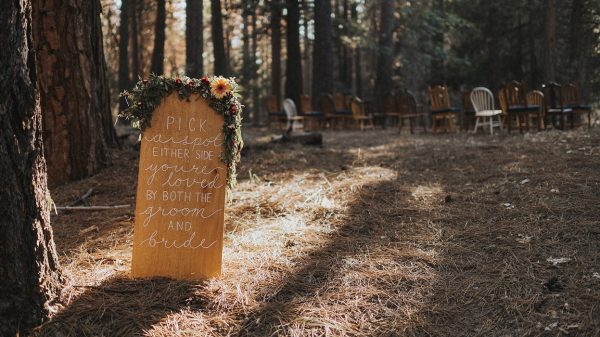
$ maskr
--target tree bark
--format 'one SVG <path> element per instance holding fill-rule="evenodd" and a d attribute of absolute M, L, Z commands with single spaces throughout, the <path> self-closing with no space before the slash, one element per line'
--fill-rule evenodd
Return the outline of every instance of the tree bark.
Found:
<path fill-rule="evenodd" d="M 214 57 L 214 74 L 217 75 L 228 76 L 229 73 L 227 64 L 223 34 L 223 27 L 221 9 L 221 0 L 211 0 L 211 13 L 212 37 Z"/>
<path fill-rule="evenodd" d="M 252 9 L 252 31 L 251 38 L 252 54 L 251 61 L 253 73 L 256 74 L 252 79 L 252 98 L 253 120 L 253 125 L 260 125 L 260 118 L 259 113 L 260 109 L 259 94 L 259 81 L 257 61 L 258 46 L 257 45 L 258 36 L 257 15 L 257 9 L 256 7 L 257 3 L 254 3 Z"/>
<path fill-rule="evenodd" d="M 358 43 L 355 48 L 354 55 L 355 80 L 355 92 L 358 97 L 363 97 L 362 80 L 361 56 L 361 49 Z M 351 17 L 354 22 L 357 22 L 358 18 L 358 13 L 357 6 L 358 6 L 356 2 L 353 2 L 351 9 Z M 351 79 L 351 74 L 350 77 Z"/>
<path fill-rule="evenodd" d="M 151 61 L 151 72 L 158 75 L 162 75 L 164 72 L 164 59 L 165 39 L 166 17 L 166 0 L 157 0 L 157 7 L 155 27 L 154 45 L 153 50 Z"/>
<path fill-rule="evenodd" d="M 119 93 L 129 89 L 131 85 L 129 74 L 129 57 L 128 53 L 129 39 L 129 16 L 130 12 L 129 7 L 129 0 L 122 0 L 120 11 L 119 42 L 119 59 L 118 82 Z M 127 104 L 124 98 L 119 98 L 119 108 L 121 112 L 127 108 Z"/>
<path fill-rule="evenodd" d="M 108 146 L 117 146 L 117 140 L 111 116 L 108 84 L 103 49 L 100 15 L 100 0 L 86 1 L 78 1 L 36 0 L 33 5 L 33 16 L 34 40 L 38 55 L 38 81 L 43 112 L 45 154 L 48 164 L 48 174 L 50 185 L 56 185 L 71 180 L 81 179 L 90 176 L 106 165 L 108 154 Z"/>
<path fill-rule="evenodd" d="M 0 336 L 27 336 L 31 328 L 41 323 L 47 318 L 59 295 L 61 279 L 49 218 L 49 207 L 42 137 L 42 121 L 36 84 L 35 57 L 31 43 L 31 1 L 0 1 L 0 24 L 3 30 L 0 39 L 0 70 L 0 122 L 0 225 L 0 319 Z"/>
<path fill-rule="evenodd" d="M 321 94 L 333 93 L 333 62 L 332 39 L 332 34 L 331 5 L 330 1 L 315 1 L 314 14 L 314 24 L 315 36 L 313 48 L 313 105 L 318 106 Z"/>
<path fill-rule="evenodd" d="M 186 72 L 188 76 L 198 78 L 202 76 L 204 71 L 203 68 L 203 0 L 187 0 L 186 13 Z"/>
<path fill-rule="evenodd" d="M 444 56 L 445 21 L 445 5 L 444 0 L 433 0 L 433 9 L 437 16 L 437 22 L 432 42 L 433 48 L 431 63 L 431 69 L 430 84 L 445 84 L 446 80 Z"/>
<path fill-rule="evenodd" d="M 393 88 L 392 82 L 393 64 L 393 34 L 395 23 L 395 18 L 394 14 L 395 10 L 395 0 L 386 0 L 382 2 L 379 37 L 379 53 L 377 65 L 377 73 L 375 86 L 376 88 L 375 93 L 379 96 L 390 92 Z"/>
<path fill-rule="evenodd" d="M 544 82 L 547 83 L 556 81 L 556 9 L 556 0 L 545 0 L 544 34 Z"/>
<path fill-rule="evenodd" d="M 271 28 L 271 43 L 272 57 L 271 80 L 271 94 L 277 98 L 277 102 L 281 102 L 281 30 L 281 4 L 280 0 L 275 0 L 271 2 L 271 20 L 270 24 Z"/>
<path fill-rule="evenodd" d="M 292 99 L 298 108 L 300 105 L 300 97 L 302 94 L 302 73 L 301 54 L 299 30 L 300 13 L 298 0 L 287 0 L 287 15 L 286 19 L 287 25 L 287 54 L 286 71 L 285 96 Z"/>
<path fill-rule="evenodd" d="M 138 7 L 140 6 L 139 1 L 141 0 L 131 0 L 130 8 L 130 12 L 129 16 L 131 21 L 131 28 L 130 32 L 131 46 L 132 78 L 134 82 L 137 81 L 140 75 L 140 63 L 139 46 L 138 41 L 140 28 L 138 20 Z"/>

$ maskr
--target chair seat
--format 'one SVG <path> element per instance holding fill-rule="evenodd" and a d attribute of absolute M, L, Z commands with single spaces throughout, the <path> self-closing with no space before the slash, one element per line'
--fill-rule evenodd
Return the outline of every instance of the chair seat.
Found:
<path fill-rule="evenodd" d="M 498 115 L 502 114 L 502 111 L 500 110 L 485 110 L 477 112 L 476 113 L 475 115 L 481 117 L 486 117 Z"/>
<path fill-rule="evenodd" d="M 566 108 L 570 108 L 574 110 L 591 110 L 591 106 L 589 105 L 581 104 L 583 105 L 570 105 L 566 106 Z"/>
<path fill-rule="evenodd" d="M 507 111 L 510 112 L 527 112 L 536 111 L 540 109 L 540 106 L 538 105 L 526 105 L 528 106 L 522 105 L 512 105 L 508 107 Z"/>
<path fill-rule="evenodd" d="M 352 114 L 351 110 L 337 110 L 336 109 L 335 114 L 340 115 L 350 115 Z"/>
<path fill-rule="evenodd" d="M 414 113 L 410 114 L 400 114 L 400 117 L 403 118 L 414 118 L 424 116 L 426 116 L 426 113 Z"/>
<path fill-rule="evenodd" d="M 288 117 L 288 120 L 296 121 L 300 121 L 304 119 L 304 117 L 302 116 L 291 116 L 293 117 Z"/>
<path fill-rule="evenodd" d="M 436 110 L 432 110 L 431 112 L 432 114 L 445 113 L 456 113 L 460 112 L 460 109 L 455 107 L 451 107 L 449 108 Z"/>
<path fill-rule="evenodd" d="M 323 112 L 319 111 L 308 111 L 303 113 L 303 116 L 308 117 L 320 117 L 324 115 Z"/>
<path fill-rule="evenodd" d="M 549 108 L 546 110 L 550 113 L 561 113 L 559 112 L 566 113 L 572 113 L 573 111 L 573 109 L 571 108 Z"/>

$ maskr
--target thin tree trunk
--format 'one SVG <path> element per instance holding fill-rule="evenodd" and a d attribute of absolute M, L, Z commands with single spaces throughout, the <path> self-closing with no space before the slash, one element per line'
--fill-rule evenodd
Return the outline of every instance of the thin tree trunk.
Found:
<path fill-rule="evenodd" d="M 153 50 L 151 61 L 151 72 L 158 75 L 162 75 L 164 72 L 164 60 L 165 40 L 166 18 L 166 0 L 157 0 L 157 7 L 155 27 L 154 45 Z"/>
<path fill-rule="evenodd" d="M 588 40 L 589 40 L 589 32 L 584 28 L 585 14 L 585 0 L 573 0 L 570 26 L 569 66 L 572 70 L 571 79 L 578 86 L 582 98 L 587 101 L 588 97 L 588 87 L 589 87 L 587 79 L 588 73 L 587 68 L 587 58 L 590 48 Z"/>
<path fill-rule="evenodd" d="M 54 185 L 87 177 L 95 173 L 105 166 L 108 156 L 108 146 L 116 146 L 117 142 L 111 116 L 108 84 L 103 49 L 100 15 L 101 8 L 99 0 L 66 3 L 55 0 L 36 0 L 33 5 L 35 45 L 38 53 L 38 80 L 43 114 L 45 151 L 48 167 L 49 183 Z M 71 27 L 80 27 L 76 31 Z"/>
<path fill-rule="evenodd" d="M 287 53 L 286 71 L 285 94 L 287 98 L 291 98 L 297 106 L 300 106 L 300 97 L 302 94 L 302 69 L 299 30 L 300 13 L 298 0 L 287 0 Z"/>
<path fill-rule="evenodd" d="M 258 34 L 256 6 L 255 2 L 252 7 L 252 33 L 251 37 L 252 41 L 252 70 L 256 75 L 258 71 L 257 62 L 257 54 L 258 50 L 257 46 Z M 260 118 L 259 113 L 260 109 L 259 104 L 259 94 L 258 89 L 259 83 L 259 77 L 255 75 L 253 78 L 252 81 L 252 99 L 253 117 L 253 121 L 254 125 L 260 124 Z"/>
<path fill-rule="evenodd" d="M 29 336 L 30 329 L 45 321 L 58 299 L 62 280 L 60 276 L 57 256 L 50 224 L 48 196 L 42 138 L 42 119 L 36 87 L 36 60 L 31 44 L 31 1 L 0 1 L 0 25 L 3 29 L 0 38 L 0 70 L 0 122 L 0 216 L 1 221 L 0 232 L 0 315 L 2 322 L 0 329 L 0 336 Z"/>
<path fill-rule="evenodd" d="M 362 82 L 361 55 L 361 51 L 360 46 L 358 43 L 355 48 L 354 56 L 355 58 L 354 62 L 355 72 L 355 92 L 358 97 L 363 97 L 362 88 Z M 357 3 L 353 2 L 351 9 L 351 17 L 354 22 L 357 22 L 358 18 Z M 350 80 L 352 76 L 350 73 Z"/>
<path fill-rule="evenodd" d="M 544 34 L 544 82 L 547 83 L 556 81 L 556 0 L 545 0 Z"/>
<path fill-rule="evenodd" d="M 129 7 L 129 0 L 122 0 L 120 12 L 119 41 L 119 59 L 118 82 L 119 93 L 131 87 L 129 71 L 129 57 L 128 53 L 129 39 L 129 16 L 130 12 Z M 127 109 L 127 104 L 124 98 L 120 98 L 119 103 L 120 111 Z"/>
<path fill-rule="evenodd" d="M 537 10 L 535 0 L 529 0 L 528 7 L 529 16 L 528 31 L 529 57 L 529 72 L 531 77 L 530 82 L 531 87 L 535 87 L 539 85 L 539 79 L 538 58 L 536 46 L 536 26 Z"/>
<path fill-rule="evenodd" d="M 436 26 L 433 38 L 433 53 L 431 61 L 431 75 L 430 80 L 431 84 L 445 84 L 446 80 L 444 56 L 445 20 L 445 8 L 444 0 L 433 0 L 433 9 L 437 14 L 439 20 Z"/>
<path fill-rule="evenodd" d="M 395 10 L 395 0 L 385 0 L 382 5 L 381 12 L 379 39 L 379 55 L 377 65 L 376 88 L 376 93 L 380 98 L 382 94 L 389 93 L 392 89 L 393 57 L 393 34 L 395 23 L 395 18 L 394 14 Z"/>
<path fill-rule="evenodd" d="M 311 95 L 311 70 L 310 47 L 310 41 L 308 31 L 309 12 L 308 7 L 308 0 L 302 0 L 302 4 L 303 8 L 302 12 L 303 18 L 304 37 L 303 60 L 303 90 L 304 94 Z"/>
<path fill-rule="evenodd" d="M 130 8 L 131 30 L 130 29 L 131 37 L 130 35 L 131 43 L 131 51 L 132 57 L 131 56 L 132 65 L 132 69 L 133 81 L 137 81 L 140 75 L 140 62 L 139 53 L 138 34 L 140 30 L 140 26 L 138 20 L 138 15 L 139 0 L 131 0 Z"/>
<path fill-rule="evenodd" d="M 225 51 L 225 43 L 224 39 L 222 18 L 221 9 L 221 0 L 211 0 L 211 13 L 212 37 L 214 57 L 214 71 L 215 75 L 219 75 L 228 76 L 229 72 L 228 73 L 227 61 Z"/>
<path fill-rule="evenodd" d="M 315 1 L 314 16 L 315 28 L 315 38 L 313 48 L 313 105 L 318 107 L 321 95 L 333 92 L 333 62 L 332 39 L 332 30 L 331 7 L 330 1 Z"/>
<path fill-rule="evenodd" d="M 271 2 L 271 45 L 272 55 L 271 78 L 271 94 L 277 98 L 277 102 L 281 102 L 281 4 L 280 0 L 275 0 Z"/>
<path fill-rule="evenodd" d="M 186 72 L 188 76 L 197 78 L 202 76 L 204 71 L 203 68 L 203 0 L 187 0 L 186 13 Z"/>

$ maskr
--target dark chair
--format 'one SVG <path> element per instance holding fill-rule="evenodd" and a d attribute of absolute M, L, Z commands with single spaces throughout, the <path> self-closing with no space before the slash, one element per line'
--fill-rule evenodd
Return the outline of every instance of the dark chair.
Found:
<path fill-rule="evenodd" d="M 428 88 L 429 108 L 432 120 L 432 132 L 436 133 L 442 121 L 444 130 L 452 132 L 456 130 L 455 126 L 455 122 L 460 109 L 456 108 L 451 105 L 447 85 L 437 85 Z"/>
<path fill-rule="evenodd" d="M 281 108 L 278 101 L 276 96 L 270 95 L 267 102 L 268 116 L 268 128 L 272 124 L 276 124 L 280 128 L 287 123 L 287 117 L 285 112 Z"/>
<path fill-rule="evenodd" d="M 462 99 L 463 107 L 461 118 L 461 123 L 463 131 L 467 131 L 474 127 L 476 119 L 475 110 L 472 103 L 471 98 L 471 90 L 464 91 Z"/>
<path fill-rule="evenodd" d="M 423 110 L 423 106 L 418 104 L 416 100 L 414 95 L 408 90 L 403 90 L 397 97 L 396 104 L 398 108 L 398 112 L 400 120 L 399 125 L 399 131 L 401 131 L 406 121 L 408 121 L 410 133 L 413 134 L 418 121 L 420 121 L 424 132 L 426 132 L 426 120 L 427 114 Z"/>
<path fill-rule="evenodd" d="M 374 128 L 372 117 L 365 114 L 364 109 L 363 103 L 358 97 L 353 97 L 350 104 L 354 126 L 362 131 L 368 128 Z"/>
<path fill-rule="evenodd" d="M 551 82 L 543 85 L 546 105 L 546 112 L 550 114 L 553 127 L 564 131 L 566 119 L 570 120 L 570 127 L 574 128 L 574 116 L 573 109 L 565 106 L 562 98 L 561 85 L 555 82 Z"/>
<path fill-rule="evenodd" d="M 526 95 L 527 93 L 522 82 L 515 81 L 511 81 L 504 86 L 500 92 L 499 97 L 501 109 L 505 115 L 504 123 L 507 127 L 509 133 L 510 133 L 514 122 L 521 133 L 524 129 L 528 130 L 530 129 L 529 120 L 527 117 L 530 113 L 537 113 L 539 121 L 541 118 L 541 113 L 540 106 L 534 105 L 528 105 Z M 542 129 L 542 125 L 538 125 L 538 129 Z"/>
<path fill-rule="evenodd" d="M 323 113 L 323 119 L 326 125 L 328 124 L 331 128 L 336 128 L 340 123 L 345 124 L 346 119 L 352 118 L 352 114 L 350 110 L 348 114 L 337 113 L 336 108 L 332 94 L 323 94 L 321 97 L 321 109 Z"/>
<path fill-rule="evenodd" d="M 563 104 L 566 108 L 573 108 L 574 118 L 581 122 L 581 114 L 587 114 L 588 122 L 588 128 L 591 128 L 591 114 L 592 110 L 590 105 L 582 104 L 580 99 L 578 87 L 573 84 L 564 84 L 561 88 L 561 93 Z"/>
<path fill-rule="evenodd" d="M 308 129 L 313 130 L 321 127 L 323 122 L 323 116 L 324 118 L 323 112 L 319 111 L 315 111 L 312 107 L 312 97 L 307 95 L 301 95 L 300 106 L 302 114 L 304 117 L 305 124 L 305 128 Z"/>

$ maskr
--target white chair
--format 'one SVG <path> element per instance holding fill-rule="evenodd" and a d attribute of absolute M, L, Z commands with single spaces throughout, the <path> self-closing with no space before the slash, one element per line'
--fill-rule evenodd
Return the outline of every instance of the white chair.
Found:
<path fill-rule="evenodd" d="M 297 115 L 297 109 L 295 103 L 290 99 L 288 98 L 283 101 L 282 106 L 287 118 L 286 129 L 291 131 L 303 128 L 303 117 Z"/>
<path fill-rule="evenodd" d="M 493 127 L 498 127 L 502 130 L 501 110 L 496 110 L 494 104 L 494 98 L 492 93 L 489 89 L 482 87 L 478 87 L 473 89 L 470 96 L 471 101 L 475 111 L 476 121 L 474 133 L 477 133 L 478 127 L 481 126 L 485 126 L 489 125 L 491 134 L 493 135 Z M 498 120 L 494 121 L 494 116 L 498 116 Z"/>

